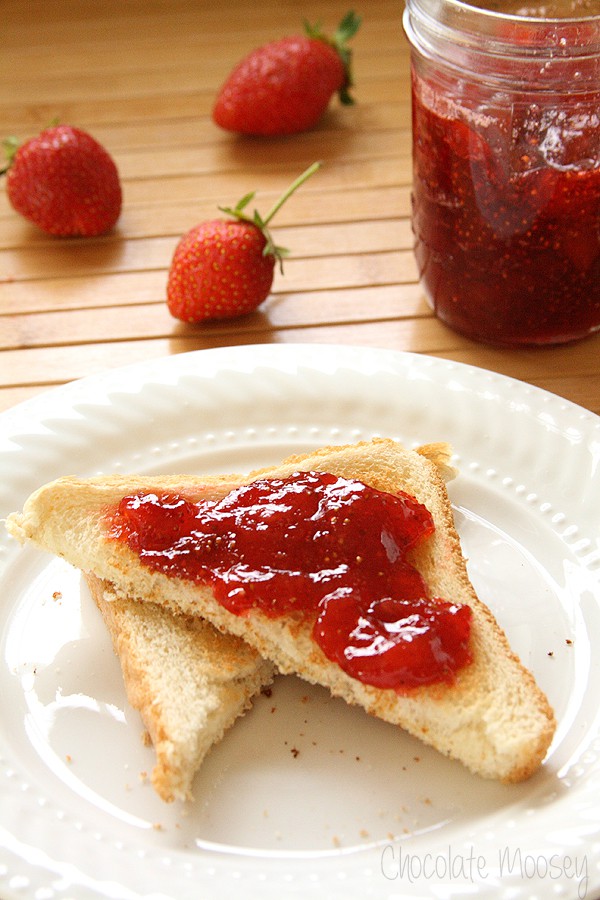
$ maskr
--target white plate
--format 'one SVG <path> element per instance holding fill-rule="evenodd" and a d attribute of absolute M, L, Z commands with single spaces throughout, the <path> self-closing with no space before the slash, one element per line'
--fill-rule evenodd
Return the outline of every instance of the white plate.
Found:
<path fill-rule="evenodd" d="M 151 770 L 154 754 L 140 742 L 141 722 L 125 701 L 120 672 L 105 630 L 75 571 L 1 535 L 0 895 L 5 899 L 62 900 L 69 898 L 280 898 L 491 897 L 496 898 L 593 897 L 600 887 L 600 717 L 597 698 L 600 652 L 600 419 L 560 398 L 501 376 L 444 360 L 361 348 L 299 345 L 237 348 L 180 355 L 77 382 L 8 411 L 0 419 L 0 517 L 19 507 L 33 488 L 61 474 L 242 470 L 273 462 L 294 451 L 385 434 L 412 445 L 444 438 L 453 443 L 461 476 L 450 486 L 457 522 L 475 585 L 507 631 L 511 643 L 546 692 L 557 713 L 559 728 L 543 770 L 522 786 L 504 786 L 482 781 L 399 731 L 292 678 L 281 680 L 213 751 L 196 779 L 194 804 L 162 805 L 141 773 Z"/>

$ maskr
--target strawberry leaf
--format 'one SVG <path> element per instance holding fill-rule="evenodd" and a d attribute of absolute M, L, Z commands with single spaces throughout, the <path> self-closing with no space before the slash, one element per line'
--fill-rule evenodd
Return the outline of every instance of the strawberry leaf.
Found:
<path fill-rule="evenodd" d="M 361 23 L 361 18 L 355 15 L 354 11 L 349 11 L 341 21 L 334 35 L 334 42 L 338 45 L 342 45 L 356 35 Z"/>
<path fill-rule="evenodd" d="M 343 64 L 345 73 L 345 81 L 339 91 L 340 101 L 345 105 L 352 105 L 355 101 L 348 90 L 354 85 L 352 69 L 352 52 L 347 43 L 357 32 L 362 21 L 353 11 L 349 11 L 341 20 L 331 39 L 322 33 L 320 22 L 313 26 L 304 19 L 304 26 L 306 33 L 310 38 L 324 41 L 336 50 Z"/>
<path fill-rule="evenodd" d="M 320 168 L 321 162 L 315 162 L 310 166 L 290 185 L 264 217 L 255 209 L 252 216 L 248 215 L 244 210 L 255 195 L 255 191 L 247 194 L 232 208 L 219 206 L 219 210 L 239 220 L 251 223 L 257 227 L 265 236 L 266 242 L 263 252 L 263 256 L 272 255 L 279 261 L 281 271 L 283 272 L 283 258 L 289 255 L 289 249 L 277 246 L 274 242 L 269 229 L 268 224 L 281 207 L 294 192 L 315 172 Z"/>
<path fill-rule="evenodd" d="M 10 136 L 3 140 L 2 144 L 7 162 L 6 166 L 0 170 L 0 175 L 5 175 L 12 163 L 15 155 L 19 146 L 19 142 L 17 138 L 13 136 Z"/>

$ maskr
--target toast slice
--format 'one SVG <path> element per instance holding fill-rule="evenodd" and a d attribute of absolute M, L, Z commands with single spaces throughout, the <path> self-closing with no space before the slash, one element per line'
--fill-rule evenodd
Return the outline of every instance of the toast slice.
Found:
<path fill-rule="evenodd" d="M 150 779 L 155 790 L 164 801 L 191 800 L 194 775 L 212 746 L 221 740 L 227 730 L 251 705 L 253 696 L 273 681 L 274 668 L 239 638 L 222 633 L 200 618 L 174 614 L 153 603 L 142 603 L 116 597 L 113 586 L 89 573 L 86 578 L 91 594 L 105 621 L 121 666 L 128 700 L 139 712 L 155 751 L 157 760 Z"/>
<path fill-rule="evenodd" d="M 555 729 L 555 718 L 546 698 L 509 646 L 507 639 L 488 608 L 478 599 L 468 577 L 443 477 L 448 475 L 448 448 L 440 443 L 412 452 L 393 440 L 378 439 L 347 446 L 327 447 L 306 455 L 291 457 L 279 465 L 241 476 L 192 477 L 112 477 L 83 480 L 67 478 L 46 485 L 29 498 L 22 513 L 10 515 L 6 526 L 19 540 L 29 539 L 70 561 L 75 566 L 113 583 L 117 596 L 133 596 L 183 614 L 205 617 L 219 629 L 240 636 L 284 673 L 294 673 L 365 709 L 369 713 L 401 727 L 483 777 L 514 783 L 530 776 L 544 759 Z M 350 676 L 326 657 L 311 636 L 311 625 L 291 614 L 272 619 L 256 608 L 241 617 L 227 610 L 216 599 L 210 586 L 148 568 L 126 544 L 109 538 L 106 515 L 124 496 L 138 492 L 174 492 L 191 501 L 218 500 L 233 489 L 261 478 L 285 478 L 298 471 L 328 473 L 345 479 L 356 479 L 376 489 L 395 495 L 404 490 L 426 506 L 435 521 L 435 532 L 413 550 L 411 562 L 427 583 L 431 594 L 471 607 L 470 663 L 459 669 L 453 682 L 424 685 L 404 691 L 375 687 Z"/>

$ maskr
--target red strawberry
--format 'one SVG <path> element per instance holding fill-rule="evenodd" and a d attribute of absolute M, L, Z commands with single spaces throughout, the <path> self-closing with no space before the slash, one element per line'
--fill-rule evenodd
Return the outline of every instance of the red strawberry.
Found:
<path fill-rule="evenodd" d="M 243 212 L 255 194 L 248 194 L 233 208 L 220 208 L 234 218 L 229 220 L 219 219 L 201 223 L 185 234 L 176 247 L 170 268 L 167 286 L 167 302 L 171 315 L 186 322 L 199 322 L 204 320 L 230 318 L 246 314 L 257 308 L 267 298 L 272 285 L 276 260 L 281 262 L 287 251 L 274 245 L 267 226 L 275 214 L 292 193 L 319 168 L 320 163 L 314 163 L 292 184 L 263 219 L 256 210 L 251 218 Z"/>
<path fill-rule="evenodd" d="M 352 86 L 351 65 L 351 52 L 345 44 L 358 30 L 361 21 L 350 11 L 343 19 L 331 41 L 321 34 L 319 26 L 312 27 L 305 23 L 307 35 L 287 37 L 267 44 L 253 51 L 236 66 L 219 92 L 213 111 L 213 120 L 218 126 L 233 132 L 265 136 L 285 135 L 305 131 L 315 126 L 327 107 L 333 94 L 337 91 L 343 104 L 353 103 L 348 90 Z"/>
<path fill-rule="evenodd" d="M 233 317 L 253 311 L 268 295 L 273 281 L 275 257 L 272 253 L 264 254 L 267 239 L 261 229 L 252 223 L 239 220 L 213 220 L 196 225 L 178 243 L 170 268 L 167 290 L 168 307 L 173 316 L 187 322 L 197 322 L 202 320 Z"/>
<path fill-rule="evenodd" d="M 14 209 L 47 233 L 60 236 L 90 236 L 102 234 L 114 226 L 121 211 L 122 193 L 116 165 L 105 149 L 88 133 L 67 125 L 57 125 L 48 128 L 16 149 L 13 142 L 4 142 L 10 159 L 7 170 L 7 194 Z"/>

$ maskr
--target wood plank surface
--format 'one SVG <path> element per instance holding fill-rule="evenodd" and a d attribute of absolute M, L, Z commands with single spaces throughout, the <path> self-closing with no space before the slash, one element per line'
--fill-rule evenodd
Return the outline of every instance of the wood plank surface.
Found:
<path fill-rule="evenodd" d="M 253 46 L 301 30 L 303 17 L 332 31 L 347 8 L 332 0 L 309 0 L 300 8 L 293 0 L 217 3 L 213 0 L 52 0 L 4 0 L 2 15 L 2 53 L 0 57 L 0 135 L 25 139 L 56 118 L 89 130 L 114 156 L 123 182 L 124 206 L 114 232 L 96 239 L 52 239 L 14 213 L 0 184 L 0 412 L 55 385 L 129 363 L 197 349 L 235 345 L 304 342 L 363 345 L 424 353 L 470 363 L 530 382 L 600 414 L 600 335 L 563 347 L 506 351 L 481 345 L 453 333 L 434 317 L 418 284 L 410 224 L 411 144 L 409 57 L 398 0 L 371 0 L 356 10 L 364 20 L 353 43 L 356 105 L 342 108 L 335 100 L 317 129 L 298 136 L 265 140 L 235 137 L 218 129 L 210 118 L 216 92 L 233 65 Z M 218 216 L 218 204 L 231 205 L 251 189 L 256 191 L 255 205 L 266 211 L 291 180 L 317 158 L 323 167 L 281 210 L 273 226 L 277 241 L 292 251 L 282 274 L 277 272 L 271 295 L 256 313 L 237 320 L 188 327 L 172 318 L 165 304 L 168 267 L 179 237 L 197 222 Z"/>

